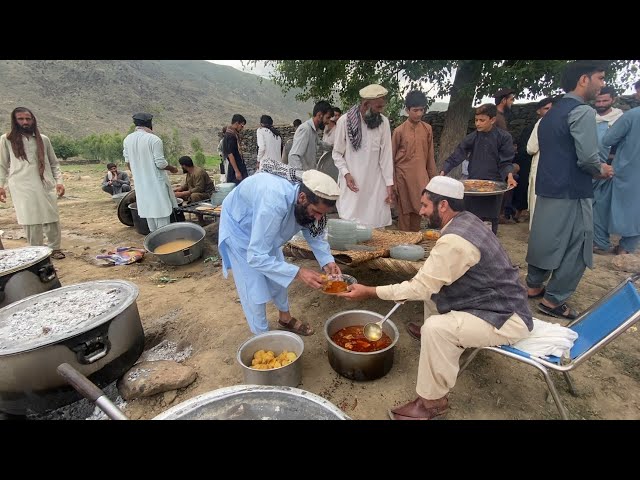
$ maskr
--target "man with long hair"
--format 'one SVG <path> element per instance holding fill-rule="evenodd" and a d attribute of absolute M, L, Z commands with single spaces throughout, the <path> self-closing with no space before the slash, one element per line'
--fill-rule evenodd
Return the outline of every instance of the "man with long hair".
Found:
<path fill-rule="evenodd" d="M 11 114 L 11 132 L 0 136 L 0 202 L 6 202 L 6 189 L 8 185 L 12 198 L 18 223 L 24 227 L 28 243 L 33 246 L 44 246 L 44 234 L 47 238 L 47 244 L 53 251 L 52 257 L 56 259 L 66 258 L 60 248 L 61 236 L 57 198 L 64 195 L 65 189 L 58 161 L 49 138 L 39 132 L 35 115 L 27 107 L 16 107 Z"/>

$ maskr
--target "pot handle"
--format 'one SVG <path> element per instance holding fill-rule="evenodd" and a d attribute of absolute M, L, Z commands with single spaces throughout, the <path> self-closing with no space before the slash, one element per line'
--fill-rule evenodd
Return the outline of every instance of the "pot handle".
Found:
<path fill-rule="evenodd" d="M 76 354 L 78 361 L 82 364 L 90 364 L 106 356 L 110 349 L 111 345 L 107 337 L 99 336 L 91 340 L 82 343 L 76 346 L 72 349 Z"/>
<path fill-rule="evenodd" d="M 183 253 L 185 257 L 190 256 L 191 256 L 191 253 L 189 248 L 187 248 L 183 250 Z"/>
<path fill-rule="evenodd" d="M 40 280 L 44 283 L 48 282 L 52 280 L 56 277 L 56 271 L 53 265 L 49 264 L 44 266 L 38 270 L 38 274 L 40 278 Z"/>

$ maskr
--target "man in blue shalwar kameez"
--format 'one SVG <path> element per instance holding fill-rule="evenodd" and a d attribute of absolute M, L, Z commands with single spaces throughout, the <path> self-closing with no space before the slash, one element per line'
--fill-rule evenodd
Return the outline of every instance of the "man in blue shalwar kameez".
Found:
<path fill-rule="evenodd" d="M 327 214 L 335 204 L 340 192 L 337 183 L 329 176 L 316 170 L 309 170 L 303 173 L 301 183 L 292 183 L 285 178 L 266 172 L 259 172 L 240 183 L 223 201 L 218 242 L 225 278 L 231 268 L 243 310 L 251 331 L 257 335 L 267 332 L 269 327 L 266 315 L 266 303 L 272 300 L 279 311 L 278 327 L 303 335 L 313 335 L 313 328 L 307 323 L 292 317 L 290 313 L 287 289 L 296 278 L 313 288 L 321 288 L 322 276 L 320 272 L 286 263 L 281 247 L 300 229 L 320 265 L 327 274 L 341 274 L 323 234 Z"/>

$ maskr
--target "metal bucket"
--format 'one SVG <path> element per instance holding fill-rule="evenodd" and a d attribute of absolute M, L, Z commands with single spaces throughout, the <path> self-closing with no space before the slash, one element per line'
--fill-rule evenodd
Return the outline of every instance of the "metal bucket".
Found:
<path fill-rule="evenodd" d="M 50 258 L 53 250 L 48 247 L 23 247 L 21 248 L 2 250 L 1 256 L 19 255 L 26 251 L 33 251 L 38 254 L 31 260 L 9 269 L 0 271 L 0 308 L 27 297 L 55 289 L 62 286 Z"/>
<path fill-rule="evenodd" d="M 304 343 L 300 336 L 290 332 L 273 330 L 251 338 L 243 343 L 237 351 L 237 361 L 243 367 L 244 384 L 285 386 L 296 387 L 301 383 L 302 373 L 302 364 L 300 359 L 304 350 Z M 268 370 L 258 370 L 250 367 L 254 355 L 258 350 L 273 351 L 276 356 L 284 350 L 295 353 L 297 358 L 291 363 L 282 367 Z"/>
<path fill-rule="evenodd" d="M 327 340 L 329 361 L 332 368 L 341 375 L 352 380 L 363 381 L 377 379 L 387 374 L 393 365 L 394 349 L 399 337 L 398 329 L 391 320 L 387 320 L 382 327 L 383 331 L 391 338 L 392 342 L 387 348 L 372 352 L 355 352 L 341 347 L 331 340 L 331 336 L 343 328 L 350 326 L 363 326 L 370 322 L 376 322 L 383 319 L 383 315 L 374 312 L 363 310 L 349 310 L 337 314 L 328 319 L 325 324 L 324 333 Z"/>
<path fill-rule="evenodd" d="M 238 385 L 208 392 L 181 403 L 155 417 L 154 420 L 351 420 L 348 416 L 334 405 L 325 399 L 310 392 L 296 388 L 278 386 Z"/>
<path fill-rule="evenodd" d="M 137 203 L 135 202 L 128 205 L 133 220 L 133 224 L 135 229 L 139 234 L 144 235 L 148 235 L 150 232 L 146 219 L 139 216 L 137 209 Z"/>
<path fill-rule="evenodd" d="M 164 263 L 177 266 L 191 263 L 202 256 L 204 244 L 204 240 L 206 232 L 203 228 L 196 224 L 188 222 L 179 222 L 164 226 L 147 235 L 144 241 L 144 248 L 150 253 L 154 254 Z M 188 240 L 196 242 L 189 247 L 173 252 L 165 254 L 160 254 L 154 253 L 154 250 L 161 245 L 177 240 Z"/>

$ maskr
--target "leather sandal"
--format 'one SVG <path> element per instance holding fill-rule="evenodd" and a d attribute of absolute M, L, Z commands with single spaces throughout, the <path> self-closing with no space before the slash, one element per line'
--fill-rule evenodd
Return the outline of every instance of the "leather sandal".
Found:
<path fill-rule="evenodd" d="M 421 340 L 421 326 L 413 322 L 409 322 L 406 326 L 406 329 L 410 336 L 415 339 L 419 341 Z"/>
<path fill-rule="evenodd" d="M 308 336 L 314 334 L 314 330 L 308 323 L 304 322 L 292 317 L 288 323 L 284 323 L 280 320 L 278 320 L 278 325 L 279 329 L 295 333 L 299 335 Z"/>
<path fill-rule="evenodd" d="M 60 250 L 54 250 L 52 253 L 51 257 L 54 259 L 62 259 L 66 258 L 66 255 Z"/>
<path fill-rule="evenodd" d="M 546 292 L 546 288 L 544 286 L 541 291 L 538 294 L 532 295 L 527 294 L 528 298 L 532 299 L 535 298 L 543 298 Z"/>
<path fill-rule="evenodd" d="M 558 318 L 568 320 L 573 320 L 580 316 L 578 312 L 572 309 L 565 303 L 553 308 L 545 305 L 540 302 L 537 307 L 539 311 L 548 315 Z"/>
<path fill-rule="evenodd" d="M 429 420 L 442 415 L 448 410 L 448 400 L 445 396 L 445 402 L 443 405 L 431 407 L 425 407 L 421 397 L 419 397 L 414 400 L 402 406 L 388 410 L 389 417 L 393 420 Z"/>

